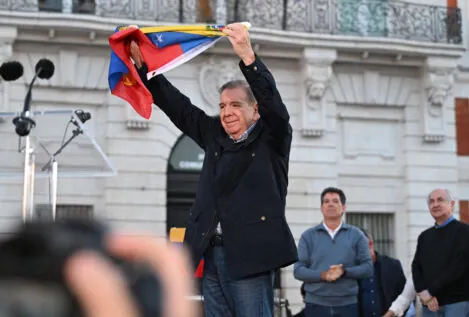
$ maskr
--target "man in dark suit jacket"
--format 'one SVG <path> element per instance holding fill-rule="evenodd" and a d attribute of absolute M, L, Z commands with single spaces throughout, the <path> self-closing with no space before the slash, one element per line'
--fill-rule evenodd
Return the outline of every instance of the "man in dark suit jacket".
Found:
<path fill-rule="evenodd" d="M 393 302 L 401 293 L 404 288 L 406 282 L 406 278 L 401 264 L 399 260 L 388 256 L 378 254 L 374 248 L 374 243 L 371 235 L 366 231 L 361 229 L 367 238 L 369 247 L 373 262 L 374 274 L 367 278 L 359 281 L 359 317 L 370 317 L 383 316 L 388 310 Z"/>
<path fill-rule="evenodd" d="M 181 131 L 194 140 L 205 152 L 205 156 L 195 203 L 192 207 L 186 229 L 185 242 L 190 248 L 194 267 L 204 255 L 203 291 L 206 317 L 235 316 L 273 317 L 273 278 L 275 269 L 287 266 L 297 261 L 297 251 L 295 242 L 285 218 L 285 205 L 287 192 L 289 159 L 292 137 L 289 113 L 281 98 L 272 75 L 260 58 L 254 54 L 246 28 L 241 23 L 227 25 L 224 30 L 233 46 L 234 50 L 241 60 L 239 66 L 246 80 L 230 82 L 221 87 L 220 117 L 211 117 L 195 106 L 162 75 L 146 80 L 146 69 L 138 45 L 131 41 L 130 50 L 142 80 L 152 94 L 155 103 Z"/>

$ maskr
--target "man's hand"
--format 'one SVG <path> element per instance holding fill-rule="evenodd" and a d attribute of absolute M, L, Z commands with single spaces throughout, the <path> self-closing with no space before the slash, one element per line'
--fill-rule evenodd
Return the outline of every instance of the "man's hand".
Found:
<path fill-rule="evenodd" d="M 343 265 L 341 264 L 337 265 L 331 265 L 329 269 L 330 275 L 330 280 L 333 281 L 337 280 L 341 277 L 343 276 L 344 272 Z"/>
<path fill-rule="evenodd" d="M 132 40 L 129 47 L 130 51 L 131 58 L 134 60 L 135 64 L 138 68 L 141 68 L 143 64 L 144 60 L 139 47 L 136 41 L 134 40 Z"/>
<path fill-rule="evenodd" d="M 329 269 L 326 271 L 321 272 L 321 279 L 328 282 L 332 282 L 338 280 L 343 274 L 344 273 L 342 264 L 338 264 L 340 265 L 331 265 Z"/>
<path fill-rule="evenodd" d="M 428 309 L 433 312 L 435 312 L 439 310 L 439 305 L 437 300 L 436 297 L 432 297 L 430 301 L 427 304 Z"/>
<path fill-rule="evenodd" d="M 144 62 L 144 60 L 137 42 L 135 40 L 131 40 L 129 47 L 131 57 L 135 63 L 135 65 L 139 68 L 141 68 Z M 134 25 L 129 25 L 128 28 L 138 28 L 138 26 Z"/>
<path fill-rule="evenodd" d="M 246 65 L 252 64 L 255 60 L 255 55 L 253 50 L 251 44 L 248 31 L 244 25 L 240 23 L 235 23 L 227 25 L 223 28 L 223 32 L 227 35 L 229 40 L 233 46 L 235 52 L 244 63 Z"/>
<path fill-rule="evenodd" d="M 422 304 L 427 305 L 428 302 L 432 299 L 432 295 L 427 291 L 429 290 L 425 290 L 417 294 L 419 297 L 422 303 Z"/>
<path fill-rule="evenodd" d="M 392 317 L 396 316 L 394 312 L 392 310 L 388 310 L 383 317 Z"/>

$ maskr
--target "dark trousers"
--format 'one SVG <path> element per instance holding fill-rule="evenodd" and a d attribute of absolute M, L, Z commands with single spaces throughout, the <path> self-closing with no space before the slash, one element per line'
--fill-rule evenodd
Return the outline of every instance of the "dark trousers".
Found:
<path fill-rule="evenodd" d="M 341 306 L 324 306 L 315 304 L 307 303 L 305 309 L 305 317 L 358 317 L 358 304 L 353 304 Z"/>

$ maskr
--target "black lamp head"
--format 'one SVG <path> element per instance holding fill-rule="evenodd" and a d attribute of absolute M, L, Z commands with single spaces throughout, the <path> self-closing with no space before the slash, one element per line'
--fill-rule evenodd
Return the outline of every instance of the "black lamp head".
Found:
<path fill-rule="evenodd" d="M 6 81 L 13 81 L 19 78 L 23 75 L 24 70 L 22 65 L 20 62 L 14 61 L 9 61 L 11 62 L 6 62 L 1 65 L 0 68 L 0 77 L 1 77 Z"/>
<path fill-rule="evenodd" d="M 44 79 L 49 79 L 53 76 L 55 68 L 53 63 L 50 60 L 46 59 L 40 59 L 36 65 L 35 70 L 38 75 L 39 78 Z"/>

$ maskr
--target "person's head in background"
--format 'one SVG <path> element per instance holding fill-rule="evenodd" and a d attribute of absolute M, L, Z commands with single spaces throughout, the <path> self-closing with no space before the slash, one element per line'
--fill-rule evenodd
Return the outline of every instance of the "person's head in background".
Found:
<path fill-rule="evenodd" d="M 429 210 L 436 223 L 439 225 L 443 223 L 451 217 L 453 213 L 455 202 L 450 191 L 446 189 L 434 189 L 428 196 L 427 201 Z"/>
<path fill-rule="evenodd" d="M 321 201 L 321 212 L 323 215 L 324 221 L 327 226 L 334 229 L 341 223 L 346 209 L 346 198 L 344 193 L 341 189 L 333 187 L 328 187 L 323 190 L 320 197 Z"/>
<path fill-rule="evenodd" d="M 362 228 L 360 228 L 360 229 L 367 239 L 368 243 L 368 245 L 373 262 L 377 261 L 376 260 L 376 255 L 374 247 L 374 243 L 373 238 L 370 232 Z"/>

